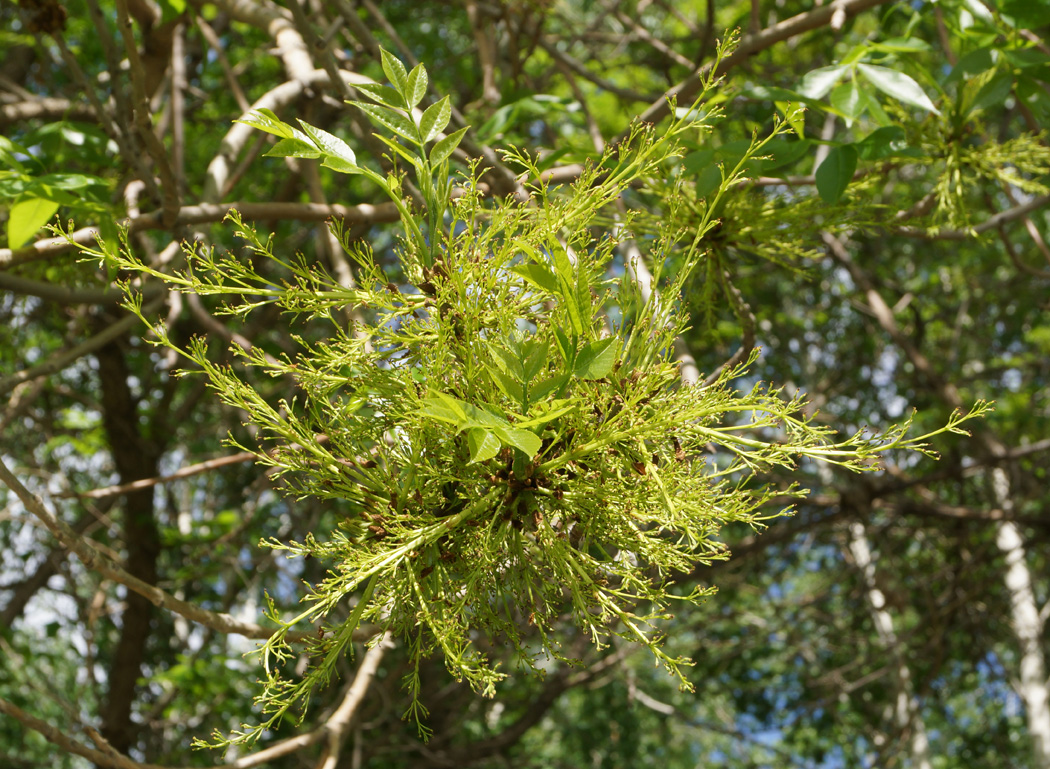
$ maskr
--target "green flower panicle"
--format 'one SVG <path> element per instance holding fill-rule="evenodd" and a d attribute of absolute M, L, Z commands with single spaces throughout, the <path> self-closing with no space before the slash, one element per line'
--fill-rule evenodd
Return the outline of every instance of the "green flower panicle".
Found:
<path fill-rule="evenodd" d="M 445 134 L 452 113 L 446 96 L 420 112 L 428 81 L 422 64 L 410 72 L 384 51 L 383 66 L 391 85 L 358 87 L 371 102 L 355 104 L 374 120 L 398 170 L 384 174 L 361 162 L 344 140 L 301 122 L 297 128 L 262 110 L 241 121 L 280 138 L 268 154 L 313 158 L 337 172 L 363 176 L 385 193 L 401 213 L 396 270 L 378 262 L 370 249 L 333 226 L 356 268 L 356 286 L 346 286 L 303 259 L 285 259 L 234 212 L 229 218 L 256 259 L 217 256 L 210 248 L 188 248 L 185 269 L 169 275 L 136 261 L 125 247 L 108 253 L 117 267 L 164 280 L 174 290 L 222 297 L 227 312 L 245 315 L 267 303 L 326 324 L 328 336 L 296 337 L 298 354 L 281 358 L 233 347 L 238 366 L 218 365 L 202 338 L 181 347 L 147 317 L 157 342 L 182 354 L 226 403 L 246 412 L 260 441 L 247 449 L 282 476 L 287 493 L 337 501 L 342 519 L 330 535 L 264 543 L 291 556 L 316 557 L 328 565 L 328 575 L 305 595 L 306 608 L 293 618 L 268 611 L 279 630 L 260 649 L 265 671 L 261 721 L 215 743 L 251 742 L 328 679 L 358 628 L 371 625 L 400 637 L 417 666 L 405 681 L 414 698 L 410 715 L 420 720 L 418 662 L 439 652 L 454 675 L 490 695 L 502 676 L 476 639 L 510 648 L 527 667 L 546 656 L 561 658 L 558 627 L 570 620 L 600 646 L 615 636 L 645 646 L 675 675 L 688 661 L 664 653 L 659 625 L 678 601 L 699 601 L 710 591 L 680 587 L 694 566 L 729 556 L 715 534 L 729 521 L 761 526 L 776 499 L 803 492 L 762 482 L 758 473 L 808 457 L 867 471 L 884 450 L 923 449 L 924 438 L 906 439 L 907 425 L 839 440 L 806 418 L 802 397 L 786 400 L 772 387 L 736 388 L 751 360 L 725 371 L 710 385 L 683 386 L 672 343 L 686 327 L 680 290 L 699 261 L 718 199 L 781 126 L 728 169 L 693 233 L 662 232 L 646 241 L 655 286 L 638 286 L 616 249 L 630 231 L 630 217 L 609 213 L 624 191 L 654 178 L 674 179 L 682 134 L 703 132 L 719 111 L 700 107 L 717 82 L 709 80 L 698 102 L 662 129 L 640 125 L 564 190 L 535 181 L 518 200 L 486 200 L 476 165 L 457 178 L 449 165 L 466 128 Z M 298 681 L 286 678 L 284 663 L 295 657 L 286 634 L 307 624 L 325 629 L 310 650 L 313 664 Z M 250 383 L 250 371 L 293 379 L 296 398 L 272 404 Z M 543 178 L 533 158 L 512 148 L 504 157 L 528 179 Z M 254 268 L 261 260 L 289 276 L 280 286 Z M 954 415 L 944 431 L 986 409 L 981 403 L 968 415 Z M 422 199 L 413 203 L 404 194 L 408 177 Z M 129 291 L 128 306 L 142 317 L 141 298 Z M 661 271 L 673 254 L 678 268 L 671 277 Z M 660 182 L 670 205 L 677 185 Z M 330 620 L 345 606 L 353 606 L 344 622 Z"/>

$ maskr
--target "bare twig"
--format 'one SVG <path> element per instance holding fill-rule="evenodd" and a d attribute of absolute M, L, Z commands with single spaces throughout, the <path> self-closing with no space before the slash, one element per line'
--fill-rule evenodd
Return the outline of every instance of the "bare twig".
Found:
<path fill-rule="evenodd" d="M 113 340 L 119 338 L 139 322 L 137 317 L 129 314 L 100 332 L 71 348 L 54 353 L 46 360 L 32 367 L 0 379 L 0 395 L 4 395 L 27 382 L 56 373 L 71 365 L 84 356 L 99 349 Z M 163 297 L 158 297 L 146 305 L 145 310 L 149 312 L 156 311 L 163 302 Z M 0 272 L 0 280 L 5 276 Z"/>
<path fill-rule="evenodd" d="M 392 646 L 392 636 L 388 631 L 365 655 L 352 682 L 339 706 L 323 726 L 328 738 L 327 755 L 318 765 L 318 769 L 336 769 L 343 744 L 357 712 L 377 671 L 386 648 Z"/>
<path fill-rule="evenodd" d="M 5 272 L 0 271 L 0 288 L 18 294 L 31 296 L 66 305 L 73 304 L 116 304 L 123 300 L 125 294 L 119 289 L 85 288 L 70 288 L 53 283 L 24 278 Z M 158 285 L 147 289 L 147 294 L 155 295 L 162 290 Z"/>
<path fill-rule="evenodd" d="M 144 80 L 144 71 L 128 12 L 127 0 L 116 0 L 117 19 L 130 65 L 129 69 L 134 97 L 133 109 L 135 124 L 144 147 L 154 162 L 161 181 L 160 187 L 163 219 L 168 226 L 173 225 L 180 205 L 178 187 L 167 151 L 153 129 L 149 97 Z"/>
<path fill-rule="evenodd" d="M 633 19 L 625 13 L 618 10 L 614 15 L 625 25 L 633 30 L 635 36 L 668 59 L 692 71 L 696 68 L 693 62 L 650 33 L 637 19 Z"/>
<path fill-rule="evenodd" d="M 215 469 L 229 465 L 252 461 L 256 459 L 255 453 L 247 452 L 238 453 L 200 462 L 184 467 L 173 473 L 148 479 L 142 479 L 128 483 L 100 488 L 85 492 L 67 492 L 55 495 L 57 499 L 73 497 L 97 499 L 119 495 L 209 472 Z"/>
<path fill-rule="evenodd" d="M 180 207 L 175 221 L 176 225 L 200 224 L 221 221 L 231 211 L 236 210 L 247 220 L 282 220 L 321 221 L 331 218 L 341 219 L 350 224 L 371 224 L 397 221 L 398 213 L 394 203 L 364 204 L 352 206 L 289 202 L 230 202 L 226 203 L 209 203 Z M 93 244 L 99 233 L 99 227 L 86 227 L 74 231 L 63 237 L 42 239 L 27 247 L 14 250 L 0 248 L 0 274 L 7 268 L 47 258 L 72 250 L 76 244 L 85 245 Z M 170 229 L 162 222 L 159 212 L 152 212 L 118 222 L 132 233 L 144 230 Z"/>
<path fill-rule="evenodd" d="M 815 7 L 811 10 L 797 15 L 743 38 L 732 54 L 724 57 L 714 75 L 719 76 L 744 62 L 749 57 L 778 43 L 809 31 L 829 25 L 837 12 L 850 16 L 886 3 L 892 0 L 845 0 L 845 2 Z M 696 95 L 710 74 L 711 64 L 704 66 L 666 92 L 638 117 L 641 122 L 655 123 L 670 114 L 669 99 L 677 99 L 681 104 Z M 626 132 L 618 140 L 626 138 Z"/>
<path fill-rule="evenodd" d="M 135 577 L 101 553 L 99 549 L 50 512 L 44 504 L 23 485 L 0 458 L 0 479 L 21 501 L 25 508 L 43 523 L 61 543 L 75 553 L 88 568 L 108 578 L 116 581 L 147 599 L 156 606 L 172 611 L 190 620 L 222 633 L 240 634 L 249 638 L 264 639 L 270 638 L 276 631 L 255 624 L 241 621 L 226 613 L 211 612 L 196 605 L 176 598 L 168 593 Z M 287 632 L 285 639 L 291 642 L 301 642 L 314 637 L 313 632 Z"/>
<path fill-rule="evenodd" d="M 202 35 L 215 54 L 222 70 L 227 83 L 242 113 L 246 112 L 250 109 L 250 105 L 230 64 L 219 37 L 202 16 L 195 14 L 195 21 Z"/>
<path fill-rule="evenodd" d="M 88 122 L 100 122 L 97 113 L 91 105 L 80 102 L 74 102 L 66 98 L 50 97 L 41 97 L 28 100 L 0 105 L 0 126 L 36 119 L 56 120 L 67 119 Z"/>
<path fill-rule="evenodd" d="M 216 769 L 251 769 L 300 750 L 328 738 L 327 758 L 320 765 L 326 769 L 334 769 L 348 729 L 353 723 L 354 718 L 377 671 L 385 651 L 392 646 L 391 635 L 386 633 L 366 653 L 340 705 L 322 725 L 312 731 L 289 738 L 267 748 L 220 765 Z M 109 769 L 170 769 L 160 765 L 136 761 L 112 748 L 96 730 L 89 726 L 82 726 L 83 730 L 97 747 L 91 748 L 70 737 L 67 729 L 59 729 L 44 721 L 31 715 L 7 700 L 0 698 L 0 712 L 39 734 L 65 752 L 86 758 L 97 766 Z"/>
<path fill-rule="evenodd" d="M 930 232 L 917 228 L 907 227 L 894 228 L 894 232 L 898 234 L 933 240 L 968 240 L 979 234 L 999 227 L 1004 224 L 1024 216 L 1050 203 L 1050 195 L 1043 195 L 1034 198 L 1026 203 L 1005 210 L 992 216 L 969 230 L 942 230 Z"/>

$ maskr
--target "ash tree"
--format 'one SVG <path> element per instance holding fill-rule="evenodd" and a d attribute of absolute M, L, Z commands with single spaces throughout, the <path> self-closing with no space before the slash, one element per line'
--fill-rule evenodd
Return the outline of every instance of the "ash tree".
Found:
<path fill-rule="evenodd" d="M 264 672 L 259 721 L 204 745 L 250 744 L 290 713 L 302 718 L 311 693 L 328 681 L 362 628 L 376 644 L 393 635 L 409 649 L 409 716 L 427 733 L 419 670 L 421 660 L 438 653 L 454 677 L 490 697 L 507 674 L 481 648 L 508 647 L 516 667 L 541 672 L 549 659 L 572 663 L 561 642 L 565 615 L 600 649 L 614 637 L 643 646 L 688 689 L 687 659 L 664 651 L 662 621 L 672 619 L 676 604 L 702 602 L 714 590 L 678 584 L 698 565 L 729 557 L 716 535 L 727 522 L 756 526 L 791 509 L 770 506 L 807 492 L 762 475 L 807 457 L 859 472 L 874 470 L 885 451 L 907 450 L 932 455 L 927 440 L 989 410 L 981 401 L 926 436 L 908 437 L 909 420 L 878 432 L 863 428 L 844 438 L 816 422 L 801 393 L 788 398 L 774 385 L 746 381 L 757 350 L 728 363 L 706 383 L 684 383 L 673 346 L 688 324 L 680 293 L 703 262 L 721 198 L 802 113 L 792 104 L 768 136 L 754 138 L 733 166 L 722 164 L 718 181 L 703 194 L 683 183 L 681 139 L 700 140 L 723 115 L 713 101 L 721 83 L 709 74 L 696 99 L 661 130 L 640 121 L 564 190 L 543 182 L 540 159 L 511 146 L 502 151 L 505 164 L 521 173 L 519 195 L 488 199 L 476 161 L 457 168 L 451 161 L 467 129 L 444 134 L 452 113 L 448 96 L 420 110 L 429 79 L 422 63 L 410 70 L 384 49 L 381 64 L 390 83 L 356 85 L 368 101 L 347 102 L 373 120 L 388 169 L 354 151 L 343 139 L 304 121 L 286 122 L 266 108 L 254 111 L 240 121 L 279 139 L 266 155 L 316 160 L 335 173 L 362 176 L 397 206 L 396 265 L 384 266 L 337 223 L 331 229 L 356 267 L 356 282 L 349 286 L 231 214 L 228 220 L 245 247 L 238 254 L 195 243 L 184 246 L 185 267 L 166 272 L 136 259 L 125 237 L 81 250 L 125 274 L 126 307 L 149 325 L 148 340 L 185 358 L 184 376 L 203 376 L 218 398 L 247 416 L 257 442 L 226 441 L 271 469 L 289 496 L 325 500 L 339 516 L 334 531 L 293 542 L 272 538 L 261 543 L 294 558 L 316 558 L 328 569 L 322 581 L 305 585 L 302 611 L 290 617 L 270 601 L 268 617 L 279 628 L 258 650 Z M 231 344 L 236 363 L 220 362 L 203 335 L 181 344 L 144 307 L 139 282 L 150 276 L 177 292 L 221 298 L 221 313 L 243 321 L 267 306 L 280 307 L 297 350 L 291 355 Z M 297 656 L 287 634 L 316 626 L 306 671 L 292 672 Z M 287 377 L 296 395 L 273 402 L 257 383 Z M 644 246 L 656 272 L 643 279 L 623 244 Z M 646 208 L 629 211 L 622 201 L 637 188 Z M 260 263 L 280 268 L 280 283 Z"/>

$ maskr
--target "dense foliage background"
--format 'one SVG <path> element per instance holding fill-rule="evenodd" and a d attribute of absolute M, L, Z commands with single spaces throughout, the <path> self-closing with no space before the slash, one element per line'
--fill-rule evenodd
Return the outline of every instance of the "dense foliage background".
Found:
<path fill-rule="evenodd" d="M 1050 447 L 1050 249 L 1046 242 L 1050 150 L 1040 127 L 1050 121 L 1050 12 L 1029 2 L 841 0 L 819 4 L 645 0 L 443 2 L 118 0 L 114 3 L 23 0 L 0 6 L 0 199 L 7 248 L 0 248 L 0 456 L 6 488 L 0 526 L 0 747 L 7 766 L 502 766 L 1050 766 L 1050 691 L 1047 686 L 1047 452 Z M 393 270 L 397 210 L 357 177 L 334 175 L 311 160 L 263 158 L 273 139 L 234 121 L 260 105 L 339 135 L 379 169 L 384 160 L 365 115 L 344 105 L 364 77 L 385 83 L 379 46 L 429 70 L 433 96 L 451 95 L 452 130 L 470 124 L 456 162 L 482 158 L 481 191 L 493 201 L 521 192 L 519 175 L 494 150 L 514 145 L 534 151 L 553 190 L 569 184 L 637 119 L 666 126 L 669 94 L 689 104 L 723 37 L 738 28 L 741 39 L 710 102 L 726 115 L 690 146 L 668 180 L 623 195 L 624 210 L 635 210 L 641 257 L 651 256 L 643 223 L 660 219 L 694 230 L 722 174 L 796 102 L 808 108 L 718 204 L 718 226 L 703 239 L 704 260 L 685 288 L 691 327 L 676 347 L 686 381 L 704 380 L 757 345 L 763 351 L 741 388 L 762 380 L 807 393 L 818 420 L 847 434 L 914 416 L 918 429 L 942 426 L 951 410 L 988 398 L 997 406 L 969 438 L 944 437 L 940 463 L 892 454 L 879 472 L 857 476 L 807 462 L 768 480 L 812 489 L 793 517 L 721 532 L 733 558 L 692 572 L 683 584 L 719 589 L 701 608 L 685 608 L 666 624 L 668 650 L 694 658 L 691 694 L 629 644 L 597 651 L 568 624 L 558 630 L 574 666 L 552 661 L 542 679 L 513 669 L 491 700 L 454 681 L 439 658 L 424 665 L 419 686 L 433 736 L 426 744 L 406 721 L 408 653 L 397 637 L 340 662 L 339 677 L 315 696 L 304 723 L 285 722 L 249 751 L 191 751 L 191 740 L 250 721 L 260 668 L 248 653 L 267 635 L 266 600 L 287 616 L 326 564 L 285 558 L 258 543 L 330 533 L 338 518 L 326 499 L 281 497 L 266 470 L 221 443 L 226 434 L 250 443 L 253 429 L 198 378 L 168 376 L 178 361 L 144 342 L 141 322 L 121 307 L 120 275 L 41 229 L 56 216 L 79 243 L 116 242 L 123 221 L 136 258 L 161 270 L 179 263 L 179 242 L 194 239 L 252 258 L 223 216 L 234 207 L 287 256 L 299 252 L 350 285 L 355 268 L 323 223 L 336 218 Z M 220 301 L 147 288 L 146 307 L 180 344 L 205 334 L 217 362 L 233 361 L 229 344 L 274 355 L 292 351 L 288 320 L 265 306 L 243 323 L 222 314 Z M 275 404 L 292 386 L 278 377 L 261 385 Z M 632 246 L 623 245 L 612 265 L 622 271 Z"/>

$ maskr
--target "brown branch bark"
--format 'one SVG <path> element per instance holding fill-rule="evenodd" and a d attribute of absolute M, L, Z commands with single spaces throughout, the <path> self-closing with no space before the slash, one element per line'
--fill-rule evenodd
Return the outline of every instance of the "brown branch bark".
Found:
<path fill-rule="evenodd" d="M 177 213 L 174 225 L 190 225 L 221 221 L 231 210 L 237 210 L 248 220 L 282 220 L 321 221 L 331 218 L 341 219 L 350 224 L 369 224 L 397 221 L 398 213 L 393 203 L 363 204 L 352 206 L 286 202 L 228 202 L 182 206 Z M 0 249 L 0 272 L 11 267 L 48 258 L 75 249 L 75 244 L 91 245 L 99 233 L 98 227 L 85 227 L 69 233 L 67 237 L 43 239 L 27 247 L 15 250 Z M 163 223 L 160 212 L 153 212 L 122 220 L 119 224 L 134 233 L 146 230 L 165 230 L 170 228 Z"/>
<path fill-rule="evenodd" d="M 377 671 L 385 651 L 392 646 L 390 634 L 386 633 L 365 655 L 340 705 L 326 721 L 312 731 L 289 738 L 262 750 L 219 765 L 217 769 L 250 769 L 298 751 L 326 738 L 344 740 L 346 730 L 351 724 Z M 98 748 L 90 748 L 69 736 L 67 729 L 59 729 L 23 710 L 7 700 L 0 698 L 0 712 L 40 735 L 67 753 L 87 758 L 97 766 L 109 769 L 173 769 L 160 765 L 136 761 L 117 749 L 103 736 L 90 727 L 84 725 L 83 730 L 96 744 Z M 338 758 L 338 751 L 328 753 Z M 329 769 L 327 761 L 324 769 Z"/>
<path fill-rule="evenodd" d="M 0 105 L 0 127 L 29 120 L 42 119 L 51 121 L 65 119 L 87 122 L 97 122 L 98 118 L 94 109 L 90 104 L 75 102 L 65 98 L 53 97 L 40 97 L 40 98 Z"/>
<path fill-rule="evenodd" d="M 57 574 L 67 555 L 64 548 L 56 545 L 34 572 L 17 583 L 5 586 L 3 589 L 12 591 L 12 596 L 0 612 L 0 627 L 10 627 L 15 620 L 21 616 L 25 607 L 35 594 L 45 586 L 52 576 Z M 84 534 L 97 519 L 91 514 L 83 513 L 71 528 L 78 536 Z"/>
<path fill-rule="evenodd" d="M 831 3 L 794 16 L 755 33 L 744 36 L 732 54 L 724 58 L 714 73 L 716 77 L 745 62 L 749 57 L 778 43 L 809 31 L 830 25 L 836 15 L 852 16 L 893 0 L 846 0 L 840 3 Z M 681 107 L 698 93 L 704 81 L 711 73 L 711 63 L 700 68 L 690 76 L 670 89 L 641 114 L 638 120 L 654 124 L 670 114 L 669 99 L 676 98 Z M 622 141 L 626 133 L 617 140 Z"/>
<path fill-rule="evenodd" d="M 5 395 L 24 383 L 56 373 L 71 365 L 84 356 L 91 353 L 115 339 L 122 336 L 139 322 L 136 316 L 126 316 L 74 347 L 56 352 L 46 360 L 30 368 L 0 379 L 0 396 Z M 147 304 L 145 309 L 151 312 L 157 310 L 163 302 L 163 296 Z"/>
<path fill-rule="evenodd" d="M 269 639 L 276 631 L 251 623 L 243 622 L 225 613 L 213 612 L 177 598 L 155 586 L 149 584 L 129 573 L 101 552 L 98 546 L 75 532 L 72 528 L 49 511 L 46 506 L 23 485 L 0 458 L 0 479 L 20 500 L 27 510 L 40 520 L 62 544 L 76 554 L 86 567 L 104 577 L 114 580 L 147 599 L 155 606 L 171 611 L 220 633 L 232 633 L 255 639 Z M 291 642 L 302 642 L 316 637 L 315 632 L 289 632 L 285 638 Z M 374 634 L 374 630 L 367 629 L 359 636 L 355 633 L 355 640 L 362 640 Z"/>
<path fill-rule="evenodd" d="M 139 429 L 138 405 L 129 387 L 126 362 L 119 342 L 114 340 L 97 351 L 101 391 L 102 421 L 115 465 L 124 484 L 155 476 L 162 447 L 157 441 L 142 435 Z M 108 670 L 108 689 L 101 713 L 102 722 L 101 733 L 116 750 L 126 754 L 133 743 L 136 729 L 131 719 L 131 711 L 150 633 L 153 606 L 147 598 L 130 591 L 126 597 L 120 623 L 120 637 Z M 127 572 L 149 586 L 157 583 L 157 562 L 161 549 L 160 535 L 154 516 L 153 494 L 150 488 L 128 492 L 124 498 L 122 522 Z"/>

